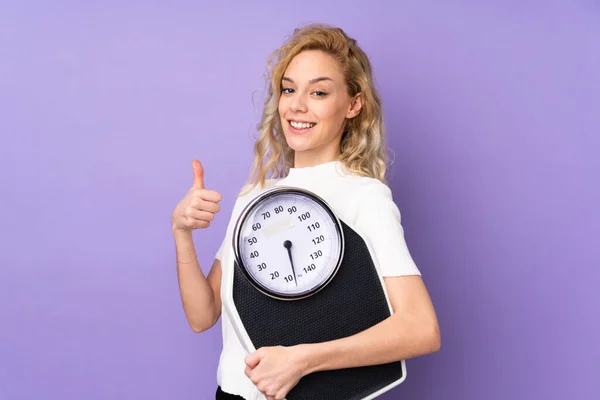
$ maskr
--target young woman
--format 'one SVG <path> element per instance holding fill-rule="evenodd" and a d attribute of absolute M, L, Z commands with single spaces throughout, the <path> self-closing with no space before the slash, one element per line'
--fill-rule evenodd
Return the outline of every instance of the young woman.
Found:
<path fill-rule="evenodd" d="M 217 399 L 254 399 L 258 389 L 268 400 L 283 399 L 303 376 L 317 371 L 387 363 L 435 352 L 440 348 L 440 334 L 436 315 L 419 270 L 413 261 L 406 246 L 399 212 L 385 179 L 387 158 L 384 137 L 380 100 L 373 84 L 370 62 L 364 52 L 341 29 L 322 25 L 311 25 L 296 30 L 289 40 L 274 53 L 274 64 L 270 71 L 270 87 L 259 129 L 261 134 L 255 145 L 255 160 L 249 183 L 237 198 L 226 234 L 209 274 L 206 278 L 199 267 L 191 233 L 193 229 L 208 227 L 219 209 L 220 193 L 204 188 L 202 165 L 193 160 L 194 185 L 173 211 L 172 226 L 175 239 L 180 290 L 186 317 L 193 330 L 199 332 L 211 328 L 222 314 L 223 347 L 218 370 Z M 231 262 L 221 264 L 222 260 L 231 260 L 231 235 L 236 219 L 246 204 L 262 191 L 278 185 L 294 186 L 311 190 L 326 200 L 342 220 L 363 232 L 369 241 L 394 312 L 389 318 L 358 334 L 334 341 L 285 347 L 263 347 L 250 354 L 245 352 L 226 314 L 222 312 L 221 274 L 232 267 Z"/>

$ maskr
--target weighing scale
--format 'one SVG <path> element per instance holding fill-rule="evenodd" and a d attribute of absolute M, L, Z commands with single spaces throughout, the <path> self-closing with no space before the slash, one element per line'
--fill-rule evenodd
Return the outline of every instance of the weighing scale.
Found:
<path fill-rule="evenodd" d="M 229 311 L 235 330 L 249 353 L 264 346 L 291 346 L 303 343 L 318 343 L 354 335 L 388 318 L 393 313 L 384 288 L 384 282 L 374 263 L 370 247 L 360 234 L 337 217 L 330 206 L 318 195 L 305 189 L 290 187 L 276 187 L 259 194 L 243 209 L 236 222 L 232 238 L 234 251 L 233 274 L 228 283 L 232 285 Z M 406 374 L 405 360 L 387 364 L 316 372 L 303 377 L 287 396 L 286 400 L 360 400 L 373 399 L 404 381 Z"/>

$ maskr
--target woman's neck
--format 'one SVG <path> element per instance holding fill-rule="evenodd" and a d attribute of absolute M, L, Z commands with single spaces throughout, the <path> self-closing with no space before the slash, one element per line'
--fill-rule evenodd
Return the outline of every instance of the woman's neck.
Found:
<path fill-rule="evenodd" d="M 322 149 L 316 149 L 299 152 L 294 152 L 294 168 L 298 168 L 311 167 L 322 164 L 330 162 L 339 160 L 341 153 L 338 147 L 329 151 Z"/>

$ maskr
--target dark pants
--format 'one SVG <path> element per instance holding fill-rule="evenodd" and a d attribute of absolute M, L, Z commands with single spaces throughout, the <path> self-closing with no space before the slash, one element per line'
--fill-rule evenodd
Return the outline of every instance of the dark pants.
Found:
<path fill-rule="evenodd" d="M 244 399 L 240 396 L 234 395 L 224 392 L 221 390 L 220 385 L 217 389 L 216 396 L 216 400 L 242 400 Z"/>

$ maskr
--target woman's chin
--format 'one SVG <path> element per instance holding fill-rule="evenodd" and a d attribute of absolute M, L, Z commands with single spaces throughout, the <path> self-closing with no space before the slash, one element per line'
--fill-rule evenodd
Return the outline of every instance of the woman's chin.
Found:
<path fill-rule="evenodd" d="M 288 136 L 286 136 L 286 140 L 287 144 L 290 148 L 296 152 L 302 152 L 310 149 L 310 143 L 304 138 L 295 137 L 292 135 Z"/>

